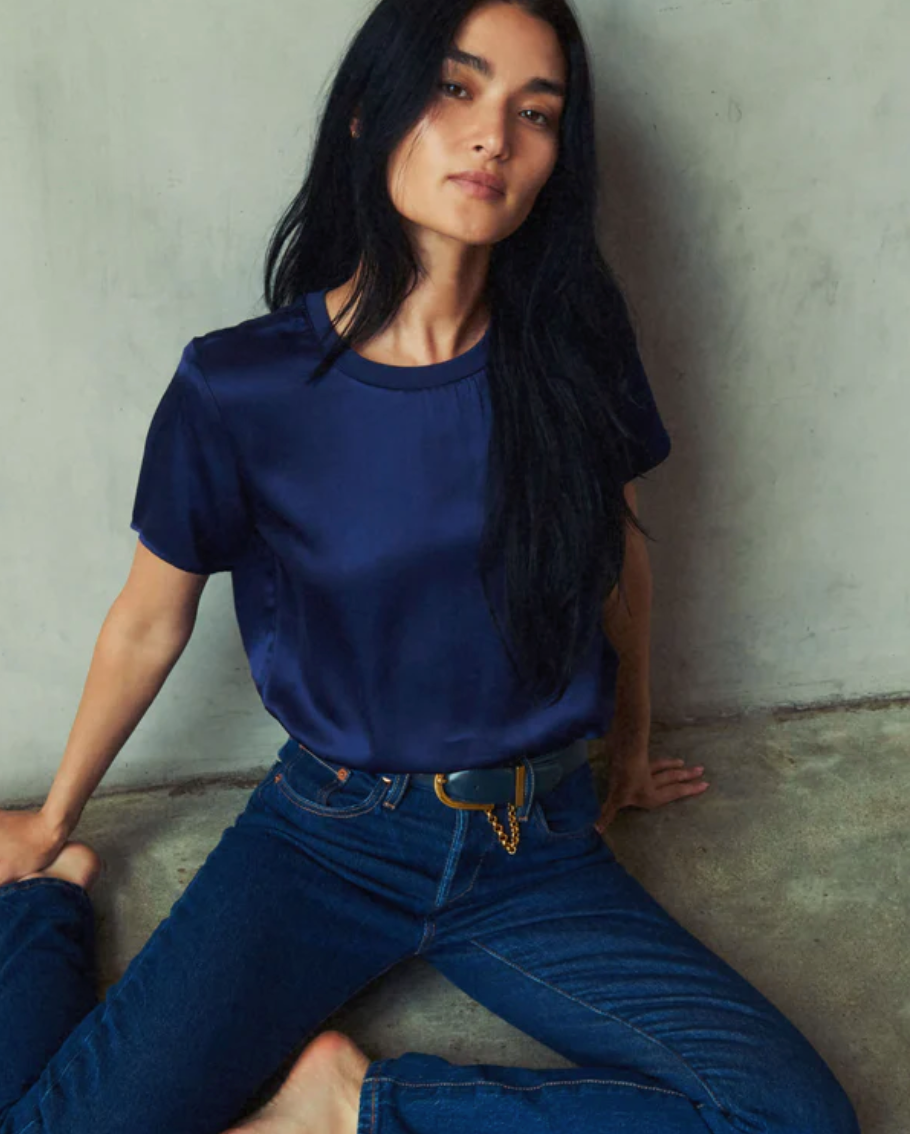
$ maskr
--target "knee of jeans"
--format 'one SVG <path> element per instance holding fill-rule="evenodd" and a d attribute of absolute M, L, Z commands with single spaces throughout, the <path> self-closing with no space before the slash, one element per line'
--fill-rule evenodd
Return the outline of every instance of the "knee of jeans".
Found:
<path fill-rule="evenodd" d="M 773 1125 L 767 1129 L 791 1132 L 823 1131 L 827 1134 L 861 1134 L 858 1118 L 852 1103 L 845 1090 L 827 1066 L 822 1063 L 817 1073 L 807 1073 L 797 1084 L 789 1083 L 789 1089 L 781 1083 L 780 1104 L 780 1127 Z"/>
<path fill-rule="evenodd" d="M 772 1042 L 761 1052 L 756 1052 L 751 1074 L 739 1081 L 740 1090 L 727 1082 L 724 1088 L 717 1084 L 717 1101 L 735 1128 L 762 1134 L 861 1134 L 859 1122 L 851 1100 L 827 1063 L 805 1037 L 799 1035 L 794 1043 Z"/>
<path fill-rule="evenodd" d="M 851 1101 L 843 1087 L 838 1083 L 831 1091 L 829 1098 L 830 1117 L 829 1118 L 830 1128 L 834 1134 L 862 1134 L 857 1114 Z"/>

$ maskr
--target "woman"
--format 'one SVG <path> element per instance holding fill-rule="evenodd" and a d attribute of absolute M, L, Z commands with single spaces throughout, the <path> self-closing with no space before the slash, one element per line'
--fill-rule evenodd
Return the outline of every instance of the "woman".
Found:
<path fill-rule="evenodd" d="M 680 761 L 647 762 L 647 564 L 630 481 L 667 457 L 670 444 L 641 367 L 625 305 L 596 247 L 593 104 L 583 40 L 564 0 L 478 3 L 474 0 L 381 0 L 352 44 L 330 93 L 306 183 L 277 228 L 266 261 L 266 315 L 192 339 L 149 427 L 132 520 L 140 540 L 130 578 L 105 624 L 61 769 L 40 812 L 3 814 L 0 830 L 3 1045 L 0 1055 L 0 1134 L 206 1134 L 230 1129 L 250 1132 L 540 1130 L 855 1132 L 850 1103 L 818 1053 L 761 994 L 671 918 L 623 869 L 599 834 L 618 806 L 653 806 L 703 789 Z M 271 771 L 103 1004 L 94 1005 L 90 888 L 100 864 L 90 847 L 67 841 L 83 805 L 185 647 L 205 580 L 214 571 L 231 571 L 239 624 L 261 700 L 289 734 Z M 328 1030 L 306 1045 L 279 1092 L 261 1109 L 262 1090 L 330 1014 L 400 959 L 420 954 L 483 1004 L 579 1065 L 552 1071 L 454 1064 L 417 1052 L 373 1063 L 345 1036 Z M 613 789 L 601 813 L 584 744 L 612 725 L 617 755 Z"/>

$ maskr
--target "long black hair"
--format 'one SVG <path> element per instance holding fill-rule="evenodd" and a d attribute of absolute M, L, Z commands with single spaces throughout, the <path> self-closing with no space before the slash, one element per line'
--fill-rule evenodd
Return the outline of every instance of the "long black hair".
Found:
<path fill-rule="evenodd" d="M 503 570 L 507 630 L 520 660 L 503 637 L 511 662 L 532 694 L 561 698 L 595 635 L 602 632 L 603 603 L 621 581 L 627 522 L 650 538 L 625 501 L 629 430 L 622 417 L 623 391 L 638 351 L 628 307 L 596 241 L 598 197 L 592 81 L 582 33 L 567 0 L 509 0 L 553 27 L 566 58 L 568 86 L 556 165 L 521 227 L 493 247 L 484 295 L 490 309 L 488 380 L 492 413 L 485 518 L 478 560 L 486 601 L 501 638 L 502 630 L 486 581 L 491 570 Z M 341 352 L 385 329 L 420 278 L 420 268 L 387 189 L 387 164 L 392 151 L 420 119 L 440 80 L 445 56 L 461 23 L 482 0 L 379 0 L 349 45 L 326 98 L 304 184 L 279 220 L 266 253 L 264 298 L 270 312 L 300 300 L 306 292 L 337 287 L 359 274 L 338 323 L 354 311 L 340 343 L 325 355 L 309 380 L 325 375 Z M 360 131 L 355 140 L 349 127 L 356 117 Z"/>

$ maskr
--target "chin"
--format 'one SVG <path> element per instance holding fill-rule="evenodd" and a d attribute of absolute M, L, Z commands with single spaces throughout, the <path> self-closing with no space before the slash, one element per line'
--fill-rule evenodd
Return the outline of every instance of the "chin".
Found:
<path fill-rule="evenodd" d="M 460 241 L 468 245 L 491 245 L 503 239 L 513 230 L 503 231 L 502 225 L 490 226 L 469 226 L 455 223 L 446 226 L 433 229 L 440 234 L 448 238 Z"/>

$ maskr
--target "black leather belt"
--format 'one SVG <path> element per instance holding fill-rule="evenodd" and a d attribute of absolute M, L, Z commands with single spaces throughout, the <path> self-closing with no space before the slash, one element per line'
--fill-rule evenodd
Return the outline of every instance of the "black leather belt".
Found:
<path fill-rule="evenodd" d="M 450 807 L 487 810 L 493 805 L 510 803 L 520 809 L 530 797 L 548 794 L 567 775 L 587 760 L 587 740 L 580 738 L 561 748 L 519 760 L 511 765 L 460 770 L 446 773 L 410 773 L 410 782 L 421 788 L 435 791 L 438 797 Z M 530 781 L 528 764 L 533 771 L 533 785 Z"/>

